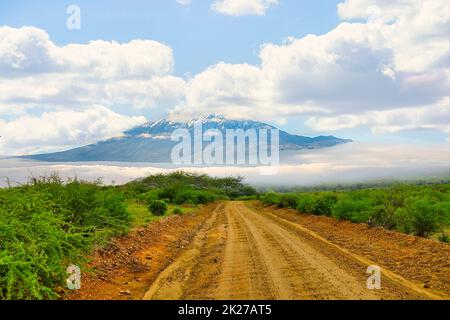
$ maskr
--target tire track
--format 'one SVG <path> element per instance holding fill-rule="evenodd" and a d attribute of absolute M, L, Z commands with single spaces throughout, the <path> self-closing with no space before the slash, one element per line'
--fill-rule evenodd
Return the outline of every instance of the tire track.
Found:
<path fill-rule="evenodd" d="M 382 290 L 369 290 L 366 286 L 366 268 L 374 262 L 354 254 L 319 236 L 310 230 L 267 212 L 253 209 L 240 202 L 227 202 L 217 207 L 189 247 L 168 268 L 163 271 L 146 293 L 144 299 L 226 299 L 235 300 L 284 299 L 288 300 L 313 299 L 416 299 L 439 298 L 421 288 L 417 288 L 407 280 L 388 270 L 382 270 Z"/>

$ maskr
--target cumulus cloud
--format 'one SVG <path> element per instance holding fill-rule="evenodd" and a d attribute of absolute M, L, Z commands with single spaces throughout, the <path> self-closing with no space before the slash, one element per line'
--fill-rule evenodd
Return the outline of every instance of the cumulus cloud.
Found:
<path fill-rule="evenodd" d="M 313 116 L 307 121 L 307 125 L 313 129 L 319 131 L 347 129 L 365 125 L 370 128 L 372 132 L 376 134 L 395 133 L 407 130 L 434 130 L 446 133 L 450 133 L 450 102 L 448 97 L 434 105 L 418 107 L 397 109 L 392 110 L 367 112 L 360 115 L 354 115 L 350 114 L 346 115 L 328 116 L 319 117 Z"/>
<path fill-rule="evenodd" d="M 216 0 L 211 7 L 216 12 L 226 15 L 235 16 L 252 15 L 256 15 L 261 16 L 266 14 L 266 12 L 270 7 L 278 5 L 278 0 Z"/>
<path fill-rule="evenodd" d="M 345 0 L 337 5 L 338 13 L 341 18 L 346 19 L 370 18 L 376 16 L 384 16 L 393 19 L 400 16 L 407 15 L 416 15 L 419 10 L 423 8 L 429 8 L 431 7 L 443 9 L 446 7 L 443 7 L 444 2 L 429 0 L 396 0 L 392 1 L 388 0 Z M 443 12 L 438 12 L 434 11 L 433 16 L 429 17 L 434 20 L 446 14 Z"/>
<path fill-rule="evenodd" d="M 370 25 L 343 23 L 329 33 L 322 36 L 310 35 L 301 39 L 291 39 L 281 46 L 270 44 L 264 46 L 260 54 L 262 62 L 262 71 L 267 78 L 271 80 L 279 102 L 286 104 L 304 104 L 321 106 L 336 112 L 358 112 L 370 109 L 384 109 L 394 107 L 402 107 L 414 104 L 421 105 L 430 103 L 446 94 L 449 82 L 448 75 L 445 70 L 421 70 L 417 73 L 409 73 L 397 70 L 393 56 L 393 51 L 382 45 L 382 41 L 372 40 L 372 37 L 379 36 Z"/>
<path fill-rule="evenodd" d="M 65 46 L 56 46 L 45 31 L 32 27 L 13 28 L 4 26 L 0 28 L 0 90 L 5 93 L 0 96 L 0 103 L 35 103 L 61 106 L 89 106 L 93 103 L 99 103 L 108 106 L 123 103 L 131 106 L 151 108 L 156 107 L 170 107 L 177 103 L 183 92 L 184 80 L 171 75 L 174 65 L 172 48 L 158 42 L 149 40 L 133 40 L 127 43 L 120 43 L 113 41 L 92 41 L 87 44 L 69 44 Z"/>
<path fill-rule="evenodd" d="M 430 128 L 436 130 L 447 130 L 438 119 L 448 119 L 448 89 L 450 82 L 448 36 L 450 4 L 445 0 L 406 1 L 360 0 L 348 0 L 337 7 L 342 19 L 366 19 L 365 23 L 344 21 L 328 33 L 321 35 L 308 35 L 302 38 L 289 37 L 281 44 L 268 43 L 262 46 L 259 56 L 261 61 L 260 65 L 234 64 L 220 63 L 193 77 L 186 86 L 186 98 L 172 113 L 177 116 L 199 114 L 212 110 L 234 117 L 243 117 L 279 119 L 295 115 L 310 115 L 309 125 L 316 129 L 347 128 L 362 125 L 374 125 L 373 131 L 398 131 L 414 128 Z M 402 124 L 378 126 L 401 115 L 404 119 Z M 437 115 L 433 117 L 426 117 L 430 113 Z M 379 119 L 368 121 L 372 117 Z"/>
<path fill-rule="evenodd" d="M 141 124 L 146 121 L 145 117 L 140 116 L 134 117 L 129 117 L 118 114 L 103 106 L 95 105 L 83 111 L 64 111 L 46 112 L 39 116 L 24 115 L 10 121 L 0 120 L 0 154 L 19 155 L 39 152 L 52 151 L 76 145 L 83 145 L 109 138 L 119 136 L 124 131 L 130 128 Z"/>
<path fill-rule="evenodd" d="M 51 72 L 66 73 L 84 73 L 90 77 L 103 79 L 140 78 L 150 78 L 154 76 L 164 76 L 172 71 L 174 63 L 171 48 L 158 42 L 149 40 L 133 40 L 127 43 L 121 44 L 114 41 L 92 41 L 85 45 L 77 44 L 71 44 L 60 47 L 55 45 L 44 30 L 33 27 L 14 28 L 3 26 L 0 30 L 0 71 L 3 77 L 8 76 L 15 76 L 23 74 L 47 73 Z"/>

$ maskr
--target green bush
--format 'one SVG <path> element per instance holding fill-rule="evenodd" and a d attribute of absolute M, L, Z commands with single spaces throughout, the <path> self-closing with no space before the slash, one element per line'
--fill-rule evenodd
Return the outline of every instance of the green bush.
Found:
<path fill-rule="evenodd" d="M 437 232 L 441 231 L 450 226 L 450 184 L 420 185 L 412 185 L 399 184 L 386 188 L 356 190 L 336 192 L 325 191 L 321 192 L 309 192 L 281 194 L 272 192 L 265 193 L 258 198 L 266 205 L 274 205 L 285 208 L 294 208 L 298 211 L 307 214 L 332 216 L 340 220 L 347 220 L 359 223 L 363 222 L 372 225 L 425 237 Z"/>
<path fill-rule="evenodd" d="M 297 205 L 297 211 L 302 212 L 300 213 L 312 214 L 312 212 L 314 208 L 314 200 L 312 196 L 310 195 L 305 194 L 300 196 Z"/>
<path fill-rule="evenodd" d="M 395 228 L 398 231 L 409 234 L 415 233 L 414 232 L 413 218 L 409 211 L 405 208 L 398 208 L 395 212 L 394 220 Z"/>
<path fill-rule="evenodd" d="M 177 215 L 181 215 L 183 214 L 183 210 L 180 208 L 176 208 L 173 210 L 173 214 Z"/>
<path fill-rule="evenodd" d="M 438 240 L 444 243 L 450 243 L 450 236 L 446 235 L 448 234 L 443 233 L 439 235 Z"/>
<path fill-rule="evenodd" d="M 412 222 L 414 233 L 418 236 L 428 236 L 429 234 L 438 230 L 439 214 L 437 214 L 435 206 L 427 199 L 413 199 L 408 205 L 407 209 L 410 213 L 412 217 Z"/>
<path fill-rule="evenodd" d="M 257 195 L 253 195 L 251 196 L 242 196 L 237 198 L 237 200 L 244 201 L 246 201 L 259 200 L 259 196 Z"/>
<path fill-rule="evenodd" d="M 161 200 L 154 200 L 150 202 L 149 207 L 149 211 L 153 214 L 157 216 L 162 216 L 166 214 L 168 209 L 168 207 L 167 203 Z"/>
<path fill-rule="evenodd" d="M 32 179 L 29 184 L 20 187 L 0 189 L 0 299 L 50 299 L 59 297 L 53 290 L 65 282 L 67 266 L 72 263 L 82 266 L 85 261 L 84 255 L 95 244 L 103 243 L 111 236 L 124 233 L 128 230 L 131 219 L 124 202 L 125 196 L 113 188 L 102 187 L 97 183 L 89 183 L 77 180 L 70 181 L 65 184 L 56 175 L 44 178 Z"/>
<path fill-rule="evenodd" d="M 178 204 L 176 205 L 187 204 L 196 204 L 198 203 L 197 199 L 197 195 L 195 190 L 186 190 L 177 192 L 176 193 L 173 199 L 173 203 Z"/>
<path fill-rule="evenodd" d="M 350 198 L 346 197 L 338 201 L 334 206 L 332 211 L 332 215 L 336 218 L 340 220 L 348 220 L 354 222 L 367 222 L 369 217 L 369 213 L 371 208 L 371 204 L 366 200 L 357 200 Z"/>
<path fill-rule="evenodd" d="M 298 195 L 292 194 L 283 194 L 279 196 L 278 203 L 277 202 L 278 207 L 283 208 L 290 208 L 294 209 L 297 207 Z"/>
<path fill-rule="evenodd" d="M 264 204 L 269 205 L 278 205 L 280 200 L 280 194 L 279 194 L 272 192 L 268 192 L 260 197 L 260 199 Z"/>
<path fill-rule="evenodd" d="M 252 187 L 243 183 L 243 177 L 214 178 L 203 174 L 191 173 L 180 171 L 167 174 L 159 174 L 150 176 L 131 182 L 123 187 L 127 193 L 141 194 L 153 189 L 162 189 L 158 199 L 169 199 L 169 202 L 173 202 L 178 193 L 187 190 L 207 191 L 222 199 L 230 198 L 235 199 L 244 196 L 252 196 L 257 194 L 256 190 Z"/>
<path fill-rule="evenodd" d="M 142 203 L 144 203 L 148 205 L 154 200 L 159 200 L 160 198 L 161 190 L 157 189 L 152 189 L 154 190 L 150 190 L 140 195 L 139 198 L 140 199 Z"/>
<path fill-rule="evenodd" d="M 338 198 L 336 194 L 334 193 L 325 192 L 318 195 L 317 195 L 313 209 L 313 214 L 318 215 L 322 215 L 331 216 L 333 208 L 337 202 Z"/>
<path fill-rule="evenodd" d="M 214 193 L 207 191 L 198 191 L 197 194 L 197 203 L 200 204 L 205 204 L 216 201 L 218 198 Z"/>
<path fill-rule="evenodd" d="M 173 202 L 174 203 L 179 205 L 184 204 L 204 204 L 215 201 L 219 198 L 216 194 L 212 193 L 213 192 L 205 191 L 194 190 L 190 189 L 192 190 L 184 190 L 178 191 L 174 197 Z"/>

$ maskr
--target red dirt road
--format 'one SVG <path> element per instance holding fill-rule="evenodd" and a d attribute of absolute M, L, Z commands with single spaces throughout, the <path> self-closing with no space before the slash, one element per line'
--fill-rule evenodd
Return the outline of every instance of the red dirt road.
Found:
<path fill-rule="evenodd" d="M 382 290 L 369 290 L 366 283 L 367 279 L 366 271 L 368 266 L 377 263 L 331 242 L 307 228 L 266 211 L 249 207 L 241 202 L 229 202 L 216 209 L 204 228 L 197 236 L 192 247 L 181 255 L 170 267 L 163 271 L 159 277 L 146 293 L 143 299 L 329 299 L 437 299 L 448 297 L 443 293 L 433 292 L 387 269 L 382 267 Z M 223 250 L 218 249 L 224 246 Z"/>
<path fill-rule="evenodd" d="M 171 234 L 173 245 L 167 245 L 164 250 L 150 249 L 158 240 L 149 241 L 145 248 L 130 255 L 136 257 L 142 256 L 142 252 L 150 252 L 153 260 L 161 262 L 153 264 L 153 268 L 135 271 L 122 267 L 123 274 L 113 272 L 106 280 L 100 280 L 94 275 L 89 279 L 87 287 L 71 297 L 77 299 L 95 298 L 156 299 L 329 299 L 450 299 L 450 246 L 432 241 L 377 229 L 370 229 L 365 225 L 339 223 L 329 218 L 305 216 L 285 210 L 277 210 L 241 202 L 226 202 L 204 208 L 194 217 L 178 218 L 190 226 L 186 228 L 183 248 L 179 247 L 181 224 L 174 228 L 161 229 L 161 235 Z M 366 284 L 367 278 L 366 270 L 369 265 L 380 265 L 382 289 L 369 291 Z M 141 282 L 126 281 L 140 276 Z M 96 265 L 101 265 L 101 258 Z M 171 257 L 165 261 L 164 256 Z"/>

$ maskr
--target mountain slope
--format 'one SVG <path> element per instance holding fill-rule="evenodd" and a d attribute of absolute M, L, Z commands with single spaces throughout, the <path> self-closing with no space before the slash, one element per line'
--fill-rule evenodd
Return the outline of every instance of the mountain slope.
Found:
<path fill-rule="evenodd" d="M 123 136 L 99 142 L 89 145 L 61 152 L 25 156 L 25 158 L 44 161 L 55 162 L 103 161 L 148 162 L 170 162 L 171 151 L 176 142 L 171 141 L 171 135 L 174 130 L 179 129 L 186 129 L 193 133 L 195 124 L 203 124 L 203 131 L 214 129 L 220 130 L 225 137 L 225 130 L 230 129 L 240 129 L 244 130 L 253 129 L 257 131 L 260 129 L 277 129 L 274 127 L 265 123 L 249 120 L 229 120 L 222 116 L 210 115 L 185 122 L 177 122 L 166 120 L 161 120 L 150 122 L 132 129 L 125 132 Z M 280 131 L 280 150 L 290 150 L 315 149 L 329 147 L 345 143 L 351 142 L 351 140 L 337 138 L 333 136 L 321 136 L 312 138 L 303 136 L 293 135 L 281 130 Z"/>

